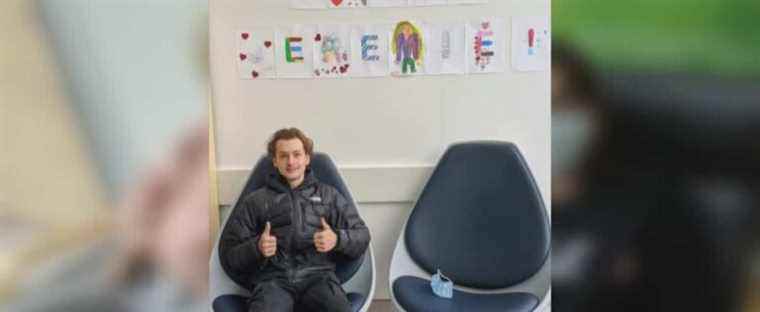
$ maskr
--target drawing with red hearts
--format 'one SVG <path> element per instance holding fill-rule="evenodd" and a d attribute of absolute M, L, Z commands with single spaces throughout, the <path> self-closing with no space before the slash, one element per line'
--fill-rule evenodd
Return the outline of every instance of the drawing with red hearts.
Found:
<path fill-rule="evenodd" d="M 319 78 L 332 77 L 338 77 L 348 75 L 351 68 L 350 62 L 351 62 L 349 49 L 350 45 L 348 29 L 342 26 L 337 26 L 325 25 L 320 27 L 313 40 L 314 46 L 314 76 Z"/>
<path fill-rule="evenodd" d="M 238 66 L 239 78 L 244 79 L 275 78 L 275 73 L 274 58 L 273 33 L 270 31 L 241 31 L 236 34 L 237 48 L 236 59 Z"/>
<path fill-rule="evenodd" d="M 489 0 L 370 0 L 299 0 L 291 2 L 291 8 L 308 9 L 343 8 L 379 7 L 391 7 L 395 8 L 406 7 L 431 6 L 451 6 L 466 5 L 471 6 L 476 4 L 483 5 L 489 3 Z"/>
<path fill-rule="evenodd" d="M 367 0 L 325 0 L 323 1 L 327 1 L 327 5 L 332 8 L 349 8 L 366 7 L 367 5 Z"/>

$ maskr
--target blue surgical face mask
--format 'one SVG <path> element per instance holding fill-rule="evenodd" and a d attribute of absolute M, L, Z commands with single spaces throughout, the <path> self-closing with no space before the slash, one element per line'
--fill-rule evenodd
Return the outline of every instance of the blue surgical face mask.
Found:
<path fill-rule="evenodd" d="M 593 138 L 593 121 L 590 113 L 583 111 L 564 111 L 552 113 L 551 145 L 551 166 L 552 176 L 557 176 L 570 173 L 580 167 L 580 163 L 588 152 Z"/>
<path fill-rule="evenodd" d="M 440 270 L 437 270 L 437 273 L 432 276 L 430 284 L 434 294 L 439 297 L 445 298 L 449 298 L 449 299 L 453 297 L 453 282 L 448 278 L 443 275 Z"/>

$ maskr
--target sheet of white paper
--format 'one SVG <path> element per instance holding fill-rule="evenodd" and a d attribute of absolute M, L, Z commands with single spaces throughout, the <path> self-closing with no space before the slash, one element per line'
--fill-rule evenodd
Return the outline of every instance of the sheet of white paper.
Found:
<path fill-rule="evenodd" d="M 367 0 L 368 2 L 368 6 L 371 7 L 403 7 L 408 6 L 408 0 Z"/>
<path fill-rule="evenodd" d="M 368 0 L 322 0 L 325 1 L 326 6 L 330 8 L 359 8 L 366 7 L 367 5 Z"/>
<path fill-rule="evenodd" d="M 347 76 L 353 68 L 350 50 L 350 34 L 348 25 L 319 25 L 313 38 L 314 68 L 313 73 L 315 78 L 335 78 Z"/>
<path fill-rule="evenodd" d="M 351 45 L 352 63 L 351 75 L 355 77 L 372 77 L 387 76 L 389 72 L 389 33 L 390 25 L 386 24 L 369 24 L 365 25 L 351 25 Z"/>
<path fill-rule="evenodd" d="M 425 61 L 427 49 L 427 28 L 423 23 L 410 20 L 405 20 L 394 24 L 392 31 L 390 46 L 390 74 L 396 76 L 408 76 L 425 74 Z"/>
<path fill-rule="evenodd" d="M 474 74 L 481 73 L 487 73 L 504 72 L 506 60 L 505 27 L 504 22 L 496 18 L 485 18 L 468 24 L 468 33 L 466 43 L 468 53 L 468 73 Z"/>
<path fill-rule="evenodd" d="M 328 8 L 326 0 L 291 0 L 291 8 L 304 9 L 324 9 Z"/>
<path fill-rule="evenodd" d="M 235 37 L 237 42 L 237 49 L 235 57 L 238 64 L 238 70 L 240 79 L 260 79 L 265 78 L 270 79 L 275 78 L 276 74 L 274 60 L 274 33 L 272 29 L 260 29 L 256 30 L 242 30 L 235 33 Z"/>
<path fill-rule="evenodd" d="M 512 22 L 512 65 L 516 71 L 542 71 L 547 70 L 550 62 L 551 54 L 551 36 L 548 18 L 545 16 L 537 17 L 513 17 Z"/>
<path fill-rule="evenodd" d="M 483 4 L 488 3 L 488 0 L 291 0 L 290 4 L 291 8 L 302 9 L 319 9 L 342 8 L 384 7 L 399 7 L 422 6 L 464 5 L 477 4 Z"/>
<path fill-rule="evenodd" d="M 275 52 L 275 64 L 278 78 L 311 78 L 313 67 L 313 40 L 315 33 L 315 26 L 311 25 L 295 25 L 292 27 L 286 27 L 278 29 L 275 36 L 276 47 Z"/>
<path fill-rule="evenodd" d="M 465 23 L 451 23 L 449 24 L 431 24 L 429 28 L 429 38 L 427 46 L 428 51 L 425 63 L 426 74 L 464 74 L 466 69 Z"/>
<path fill-rule="evenodd" d="M 423 0 L 425 1 L 425 5 L 432 6 L 445 5 L 449 5 L 448 0 Z"/>
<path fill-rule="evenodd" d="M 448 0 L 448 4 L 451 5 L 474 4 L 484 4 L 488 3 L 488 0 Z"/>

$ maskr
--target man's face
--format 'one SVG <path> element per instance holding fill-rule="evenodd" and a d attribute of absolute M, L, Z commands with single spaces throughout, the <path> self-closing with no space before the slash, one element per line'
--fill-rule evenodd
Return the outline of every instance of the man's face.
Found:
<path fill-rule="evenodd" d="M 275 155 L 273 161 L 274 165 L 282 176 L 284 176 L 291 186 L 292 187 L 298 186 L 303 180 L 306 168 L 310 162 L 310 158 L 306 153 L 303 144 L 300 139 L 296 138 L 291 139 L 281 139 L 276 142 Z"/>

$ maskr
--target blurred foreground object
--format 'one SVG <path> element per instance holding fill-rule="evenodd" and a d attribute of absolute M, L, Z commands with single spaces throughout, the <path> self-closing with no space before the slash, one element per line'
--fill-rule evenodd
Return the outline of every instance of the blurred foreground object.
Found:
<path fill-rule="evenodd" d="M 80 248 L 67 250 L 63 255 L 36 267 L 32 275 L 24 277 L 19 298 L 11 306 L 12 311 L 102 311 L 104 306 L 113 311 L 143 311 L 204 310 L 208 281 L 207 263 L 209 258 L 208 241 L 208 128 L 204 125 L 191 130 L 173 150 L 170 157 L 153 168 L 126 197 L 120 205 L 118 220 L 114 227 L 102 232 L 102 237 Z"/>
<path fill-rule="evenodd" d="M 91 164 L 73 114 L 66 100 L 66 93 L 58 77 L 51 47 L 39 25 L 33 1 L 11 0 L 0 3 L 0 19 L 5 22 L 0 30 L 4 34 L 0 53 L 0 233 L 0 302 L 6 301 L 16 292 L 17 284 L 34 271 L 34 267 L 41 261 L 70 248 L 77 248 L 98 237 L 109 225 L 112 213 L 108 206 L 95 169 Z"/>
<path fill-rule="evenodd" d="M 554 41 L 572 42 L 572 46 L 553 44 L 553 67 L 576 68 L 565 80 L 574 81 L 590 78 L 595 101 L 584 110 L 594 112 L 590 123 L 580 119 L 554 118 L 557 111 L 571 111 L 573 99 L 553 91 L 553 124 L 566 129 L 594 129 L 590 133 L 591 143 L 584 147 L 563 141 L 553 146 L 553 155 L 573 154 L 573 149 L 585 150 L 576 168 L 553 173 L 553 254 L 554 310 L 563 311 L 758 311 L 760 257 L 757 226 L 760 214 L 760 146 L 757 140 L 760 130 L 760 41 L 755 40 L 760 2 L 751 0 L 645 1 L 633 4 L 586 0 L 558 0 L 552 2 Z"/>
<path fill-rule="evenodd" d="M 9 33 L 2 49 L 2 85 L 0 177 L 0 219 L 3 249 L 0 253 L 0 311 L 141 311 L 204 310 L 206 304 L 209 222 L 208 170 L 207 83 L 207 9 L 205 1 L 11 1 L 4 1 L 1 15 L 8 24 L 2 31 Z"/>
<path fill-rule="evenodd" d="M 560 311 L 734 311 L 753 308 L 749 304 L 756 295 L 757 275 L 752 273 L 758 265 L 757 223 L 760 210 L 760 147 L 755 140 L 760 134 L 759 80 L 715 78 L 709 75 L 613 71 L 591 66 L 579 51 L 565 43 L 555 43 L 553 54 L 553 260 L 554 310 Z"/>

